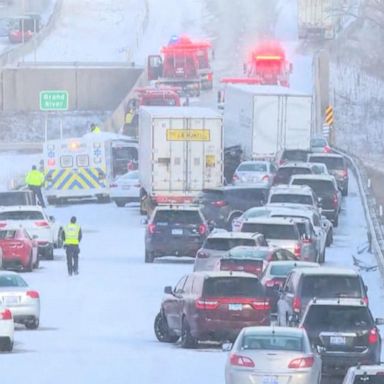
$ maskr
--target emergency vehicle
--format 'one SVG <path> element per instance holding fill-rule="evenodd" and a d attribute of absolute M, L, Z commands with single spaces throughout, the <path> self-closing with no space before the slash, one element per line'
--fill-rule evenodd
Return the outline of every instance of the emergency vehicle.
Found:
<path fill-rule="evenodd" d="M 117 176 L 125 173 L 129 170 L 137 168 L 138 160 L 138 143 L 121 135 L 101 132 L 97 134 L 91 133 L 79 138 L 73 138 L 47 141 L 44 145 L 45 193 L 46 198 L 51 205 L 67 199 L 96 198 L 100 201 L 105 201 L 109 199 L 109 183 Z"/>

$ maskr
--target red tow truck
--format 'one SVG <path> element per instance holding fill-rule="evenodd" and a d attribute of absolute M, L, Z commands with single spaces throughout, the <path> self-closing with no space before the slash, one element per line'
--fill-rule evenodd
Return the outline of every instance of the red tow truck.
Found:
<path fill-rule="evenodd" d="M 289 87 L 289 78 L 292 71 L 292 65 L 286 58 L 284 49 L 278 41 L 265 41 L 260 43 L 251 53 L 248 63 L 244 65 L 244 77 L 230 77 L 221 79 L 221 82 L 226 83 L 252 84 L 265 85 L 280 85 L 285 87 Z"/>
<path fill-rule="evenodd" d="M 212 48 L 210 42 L 200 41 L 193 41 L 188 37 L 183 36 L 171 39 L 167 46 L 162 47 L 160 55 L 150 55 L 148 58 L 148 80 L 151 81 L 155 80 L 157 84 L 170 85 L 180 87 L 184 95 L 193 96 L 200 96 L 200 89 L 212 89 L 213 85 L 213 76 L 210 64 L 209 53 Z"/>

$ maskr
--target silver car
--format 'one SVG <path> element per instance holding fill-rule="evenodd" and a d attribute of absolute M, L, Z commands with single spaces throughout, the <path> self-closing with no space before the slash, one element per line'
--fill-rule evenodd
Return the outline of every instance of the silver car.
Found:
<path fill-rule="evenodd" d="M 277 169 L 273 163 L 269 161 L 244 161 L 239 165 L 234 173 L 233 178 L 233 184 L 240 184 L 244 183 L 248 184 L 257 183 L 264 183 L 268 185 L 272 185 Z"/>
<path fill-rule="evenodd" d="M 238 336 L 228 356 L 225 368 L 225 384 L 278 384 L 282 383 L 297 384 L 318 384 L 321 380 L 321 360 L 318 354 L 313 352 L 305 329 L 301 329 L 284 327 L 247 327 L 242 330 Z M 229 349 L 231 345 L 224 345 L 224 349 Z"/>
<path fill-rule="evenodd" d="M 13 318 L 15 323 L 23 324 L 29 329 L 37 329 L 39 325 L 40 311 L 40 294 L 35 290 L 31 289 L 23 278 L 18 273 L 6 271 L 8 272 L 0 272 L 0 302 L 12 312 Z"/>
<path fill-rule="evenodd" d="M 357 383 L 376 384 L 384 383 L 384 364 L 379 365 L 360 365 L 349 368 L 345 377 L 342 384 L 353 384 Z"/>

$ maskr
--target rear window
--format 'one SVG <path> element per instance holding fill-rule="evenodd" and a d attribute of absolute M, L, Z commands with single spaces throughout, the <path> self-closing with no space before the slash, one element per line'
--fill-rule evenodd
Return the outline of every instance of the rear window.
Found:
<path fill-rule="evenodd" d="M 289 179 L 292 175 L 299 174 L 312 174 L 312 172 L 310 168 L 298 167 L 282 167 L 284 168 L 279 168 L 277 172 L 277 176 L 280 178 Z"/>
<path fill-rule="evenodd" d="M 322 180 L 314 180 L 298 179 L 294 179 L 292 182 L 293 185 L 306 185 L 312 188 L 313 192 L 314 190 L 318 195 L 327 193 L 333 193 L 335 190 L 334 185 L 332 181 Z"/>
<path fill-rule="evenodd" d="M 349 328 L 365 328 L 368 326 L 372 326 L 373 320 L 367 308 L 366 307 L 362 307 L 339 305 L 312 305 L 309 309 L 304 322 L 306 329 L 311 328 L 320 328 L 325 331 L 328 330 L 333 330 L 335 331 L 340 330 L 344 331 Z"/>
<path fill-rule="evenodd" d="M 273 265 L 270 270 L 270 274 L 273 276 L 282 277 L 286 277 L 291 270 L 296 267 L 293 265 Z"/>
<path fill-rule="evenodd" d="M 311 146 L 316 147 L 323 147 L 327 145 L 327 143 L 325 139 L 321 138 L 313 138 L 315 139 L 311 139 Z"/>
<path fill-rule="evenodd" d="M 158 224 L 186 224 L 184 225 L 191 224 L 201 224 L 202 221 L 198 211 L 193 211 L 185 210 L 187 211 L 177 210 L 160 210 L 156 212 L 153 223 Z"/>
<path fill-rule="evenodd" d="M 369 375 L 360 375 L 355 377 L 353 383 L 354 384 L 384 384 L 384 369 L 383 367 L 383 371 L 376 375 L 377 374 Z"/>
<path fill-rule="evenodd" d="M 0 215 L 0 220 L 43 220 L 44 218 L 43 214 L 41 212 L 37 211 L 10 211 L 8 212 L 1 212 Z"/>
<path fill-rule="evenodd" d="M 242 227 L 242 232 L 249 232 L 253 233 L 257 232 L 263 234 L 266 239 L 277 239 L 294 240 L 298 240 L 298 234 L 293 225 L 277 224 L 250 223 L 244 223 Z"/>
<path fill-rule="evenodd" d="M 269 257 L 271 253 L 269 249 L 259 249 L 255 248 L 251 249 L 241 249 L 233 248 L 229 253 L 229 257 L 240 258 L 257 259 L 261 259 L 265 260 Z"/>
<path fill-rule="evenodd" d="M 255 278 L 241 277 L 213 277 L 205 280 L 204 285 L 203 292 L 204 296 L 209 297 L 256 297 L 264 295 L 264 289 L 259 280 Z"/>
<path fill-rule="evenodd" d="M 20 276 L 16 275 L 4 275 L 0 276 L 0 287 L 26 287 L 27 285 L 26 283 Z"/>
<path fill-rule="evenodd" d="M 312 205 L 313 203 L 312 196 L 299 194 L 285 193 L 281 193 L 279 194 L 273 194 L 270 199 L 271 204 L 272 203 L 290 203 L 297 204 Z"/>
<path fill-rule="evenodd" d="M 329 157 L 315 156 L 311 156 L 310 158 L 310 162 L 314 162 L 323 163 L 327 166 L 328 170 L 333 170 L 331 169 L 338 170 L 342 170 L 345 168 L 344 159 L 340 157 Z"/>
<path fill-rule="evenodd" d="M 0 205 L 3 206 L 28 205 L 33 203 L 32 202 L 33 197 L 29 196 L 23 192 L 4 192 L 0 193 Z"/>
<path fill-rule="evenodd" d="M 303 297 L 310 298 L 314 297 L 321 298 L 329 298 L 346 297 L 359 298 L 363 296 L 361 284 L 359 277 L 357 276 L 329 275 L 315 275 L 313 276 L 303 276 L 301 292 Z"/>
<path fill-rule="evenodd" d="M 238 167 L 238 171 L 245 172 L 267 172 L 267 168 L 266 164 L 262 163 L 249 163 L 247 164 L 242 164 Z"/>
<path fill-rule="evenodd" d="M 202 248 L 209 249 L 223 251 L 227 251 L 235 247 L 240 246 L 255 246 L 257 242 L 253 239 L 231 238 L 233 239 L 219 238 L 208 238 L 205 243 L 204 247 Z"/>
<path fill-rule="evenodd" d="M 268 190 L 267 190 L 263 188 L 248 188 L 244 189 L 235 189 L 228 191 L 227 190 L 227 195 L 230 196 L 235 197 L 239 199 L 243 199 L 248 201 L 255 201 L 261 203 L 265 203 L 267 200 L 268 194 Z"/>
<path fill-rule="evenodd" d="M 1 230 L 0 233 L 0 240 L 13 239 L 15 238 L 16 234 L 16 230 Z"/>
<path fill-rule="evenodd" d="M 304 150 L 286 150 L 283 155 L 282 158 L 282 159 L 290 161 L 295 161 L 306 162 L 307 160 L 307 156 L 309 152 Z"/>
<path fill-rule="evenodd" d="M 269 334 L 263 335 L 264 334 L 259 335 L 245 334 L 242 341 L 242 349 L 247 350 L 267 350 L 290 351 L 304 351 L 304 341 L 302 336 L 288 335 L 273 335 Z"/>

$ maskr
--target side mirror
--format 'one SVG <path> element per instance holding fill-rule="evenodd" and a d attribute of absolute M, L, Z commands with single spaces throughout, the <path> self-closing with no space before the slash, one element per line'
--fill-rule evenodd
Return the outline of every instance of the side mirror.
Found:
<path fill-rule="evenodd" d="M 222 351 L 227 352 L 231 351 L 233 346 L 234 345 L 230 342 L 224 342 L 222 345 Z"/>
<path fill-rule="evenodd" d="M 171 286 L 166 286 L 164 289 L 164 293 L 167 294 L 171 294 L 171 295 L 173 294 L 173 290 Z"/>
<path fill-rule="evenodd" d="M 375 320 L 375 324 L 378 325 L 384 325 L 384 318 L 376 318 Z"/>
<path fill-rule="evenodd" d="M 55 222 L 55 220 L 56 220 L 54 216 L 49 216 L 49 218 L 51 222 Z"/>

